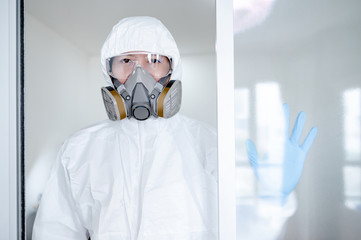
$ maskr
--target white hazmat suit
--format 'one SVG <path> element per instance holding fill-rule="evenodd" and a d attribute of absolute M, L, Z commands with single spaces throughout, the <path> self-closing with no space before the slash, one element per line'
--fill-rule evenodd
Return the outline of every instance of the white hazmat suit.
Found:
<path fill-rule="evenodd" d="M 59 153 L 43 195 L 33 228 L 33 240 L 78 240 L 90 238 L 96 240 L 207 240 L 218 239 L 217 192 L 217 151 L 216 132 L 212 129 L 178 114 L 169 119 L 151 117 L 143 122 L 133 118 L 116 121 L 107 120 L 76 133 L 64 143 Z M 105 62 L 107 58 L 131 51 L 144 51 L 162 54 L 172 58 L 172 79 L 181 80 L 181 63 L 176 43 L 169 32 L 160 21 L 149 17 L 134 17 L 121 20 L 113 29 L 103 46 L 101 56 L 102 69 L 108 83 L 112 84 L 106 69 Z"/>

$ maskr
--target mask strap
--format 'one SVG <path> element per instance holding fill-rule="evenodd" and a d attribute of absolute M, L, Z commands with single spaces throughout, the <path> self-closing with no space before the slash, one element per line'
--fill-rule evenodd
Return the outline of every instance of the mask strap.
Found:
<path fill-rule="evenodd" d="M 158 82 L 164 86 L 167 82 L 170 77 L 171 74 L 169 74 L 159 80 Z"/>
<path fill-rule="evenodd" d="M 121 84 L 121 82 L 115 78 L 114 78 L 111 76 L 110 76 L 112 81 L 115 88 L 115 89 L 119 89 L 118 88 Z"/>

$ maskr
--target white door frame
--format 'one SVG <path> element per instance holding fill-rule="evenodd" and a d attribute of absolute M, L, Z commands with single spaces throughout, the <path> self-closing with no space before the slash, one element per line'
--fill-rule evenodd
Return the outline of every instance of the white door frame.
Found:
<path fill-rule="evenodd" d="M 234 124 L 234 63 L 233 40 L 233 0 L 216 0 L 216 26 L 217 30 L 216 43 L 217 67 L 217 103 L 218 125 L 218 183 L 219 205 L 219 240 L 236 240 L 236 209 L 235 186 L 235 147 Z"/>
<path fill-rule="evenodd" d="M 19 194 L 18 181 L 18 161 L 19 157 L 18 146 L 19 137 L 18 136 L 19 123 L 18 114 L 18 81 L 18 57 L 17 53 L 18 45 L 18 11 L 19 1 L 7 0 L 1 0 L 0 5 L 0 75 L 1 82 L 0 93 L 0 151 L 1 155 L 0 180 L 0 190 L 1 194 L 0 201 L 0 239 L 7 239 L 11 240 L 19 238 L 18 215 L 18 208 L 19 204 L 18 199 Z"/>

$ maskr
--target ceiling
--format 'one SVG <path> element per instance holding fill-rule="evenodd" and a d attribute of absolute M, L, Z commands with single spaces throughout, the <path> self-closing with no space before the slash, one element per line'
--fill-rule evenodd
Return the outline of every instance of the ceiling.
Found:
<path fill-rule="evenodd" d="M 135 0 L 131 1 L 117 0 L 60 0 L 56 1 L 42 0 L 27 0 L 25 3 L 25 11 L 33 17 L 52 29 L 81 49 L 91 55 L 98 56 L 101 48 L 101 47 L 112 27 L 122 18 L 130 16 L 152 16 L 161 20 L 171 32 L 177 43 L 181 53 L 185 54 L 206 53 L 215 51 L 215 37 L 216 32 L 215 25 L 215 0 L 184 0 L 180 1 L 162 0 Z"/>
<path fill-rule="evenodd" d="M 98 56 L 102 44 L 112 27 L 123 17 L 145 15 L 157 17 L 165 24 L 172 33 L 178 44 L 181 54 L 191 54 L 215 52 L 216 31 L 215 0 L 135 0 L 131 1 L 117 0 L 61 0 L 56 1 L 42 0 L 26 0 L 25 5 L 25 11 L 89 54 Z M 320 0 L 316 1 L 304 0 L 236 0 L 242 2 L 245 7 L 235 14 L 237 21 L 245 21 L 247 16 L 252 15 L 254 24 L 249 26 L 243 31 L 238 29 L 234 41 L 237 46 L 243 46 L 238 49 L 246 49 L 250 47 L 271 48 L 289 46 L 297 43 L 314 34 L 338 24 L 347 24 L 361 21 L 361 0 Z M 244 14 L 239 19 L 237 14 Z M 267 5 L 267 13 L 264 12 Z"/>

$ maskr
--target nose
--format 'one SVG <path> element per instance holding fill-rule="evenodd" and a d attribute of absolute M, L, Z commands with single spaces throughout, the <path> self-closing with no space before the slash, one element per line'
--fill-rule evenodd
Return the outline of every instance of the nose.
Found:
<path fill-rule="evenodd" d="M 142 82 L 140 76 L 149 75 L 156 81 L 159 82 L 161 78 L 157 75 L 155 71 L 150 71 L 152 70 L 148 68 L 150 67 L 144 63 L 142 64 L 137 62 L 134 67 L 134 69 L 132 73 L 130 74 L 127 79 L 131 76 L 130 75 L 135 74 L 137 75 L 137 82 Z"/>

